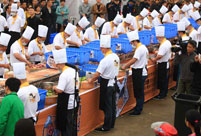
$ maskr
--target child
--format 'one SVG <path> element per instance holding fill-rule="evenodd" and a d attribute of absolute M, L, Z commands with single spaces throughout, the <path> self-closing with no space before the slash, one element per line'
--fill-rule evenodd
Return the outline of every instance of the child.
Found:
<path fill-rule="evenodd" d="M 185 119 L 186 117 L 185 122 L 187 127 L 191 129 L 192 132 L 193 133 L 188 136 L 201 136 L 200 131 L 200 126 L 201 116 L 199 112 L 195 110 L 189 110 L 186 112 Z"/>

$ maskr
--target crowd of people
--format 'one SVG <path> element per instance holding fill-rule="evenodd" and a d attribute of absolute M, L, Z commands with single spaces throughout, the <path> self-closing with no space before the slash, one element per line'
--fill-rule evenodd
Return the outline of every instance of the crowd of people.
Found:
<path fill-rule="evenodd" d="M 131 66 L 132 72 L 133 90 L 136 101 L 136 106 L 129 115 L 133 116 L 140 115 L 143 109 L 144 99 L 144 84 L 148 74 L 147 65 L 149 60 L 158 64 L 158 88 L 161 92 L 154 99 L 160 100 L 167 97 L 168 89 L 168 80 L 169 60 L 173 59 L 174 67 L 174 79 L 177 83 L 176 88 L 176 92 L 190 94 L 201 95 L 201 74 L 200 70 L 201 64 L 201 27 L 195 29 L 187 18 L 191 18 L 199 25 L 201 25 L 200 9 L 201 5 L 200 1 L 190 0 L 168 1 L 159 0 L 153 1 L 143 0 L 139 1 L 130 0 L 122 8 L 121 4 L 122 0 L 112 0 L 106 6 L 99 0 L 95 4 L 91 6 L 88 0 L 84 0 L 79 9 L 80 19 L 76 25 L 70 23 L 68 15 L 70 11 L 63 0 L 59 2 L 56 0 L 27 1 L 20 2 L 19 0 L 9 1 L 4 0 L 1 6 L 3 11 L 0 17 L 0 29 L 1 33 L 0 40 L 0 53 L 1 57 L 0 64 L 0 77 L 4 76 L 4 69 L 13 69 L 16 78 L 8 78 L 5 84 L 5 89 L 6 97 L 1 101 L 0 112 L 0 136 L 10 136 L 17 135 L 15 131 L 15 124 L 19 119 L 24 118 L 31 120 L 34 124 L 37 120 L 36 116 L 37 104 L 40 99 L 37 88 L 29 84 L 27 80 L 25 64 L 30 67 L 34 64 L 41 63 L 46 51 L 46 45 L 49 44 L 49 38 L 51 33 L 58 32 L 53 41 L 53 58 L 57 68 L 62 71 L 57 86 L 53 88 L 58 95 L 56 117 L 57 128 L 63 136 L 77 136 L 76 123 L 76 114 L 79 104 L 76 93 L 79 88 L 78 84 L 79 78 L 76 68 L 72 68 L 66 65 L 67 61 L 67 54 L 65 48 L 77 48 L 91 41 L 100 40 L 100 49 L 105 56 L 100 62 L 96 72 L 92 78 L 88 79 L 88 83 L 92 83 L 100 77 L 100 108 L 104 113 L 104 124 L 96 131 L 108 131 L 115 127 L 116 96 L 115 83 L 120 69 L 125 70 Z M 133 58 L 129 60 L 126 64 L 120 66 L 120 60 L 117 54 L 111 52 L 111 38 L 117 38 L 122 34 L 127 34 L 128 39 L 134 50 Z M 140 41 L 138 31 L 145 30 L 150 30 L 155 27 L 155 32 L 159 46 L 158 50 L 151 51 L 144 45 Z M 186 114 L 186 124 L 192 131 L 193 135 L 199 136 L 198 125 L 200 129 L 200 116 L 195 111 L 191 111 Z M 173 41 L 165 38 L 165 27 L 160 24 L 172 23 L 177 25 L 178 36 Z M 153 53 L 156 57 L 149 57 L 149 53 Z M 9 55 L 10 61 L 5 53 Z M 198 118 L 193 119 L 194 115 Z M 159 127 L 164 125 L 161 123 Z M 22 132 L 18 131 L 19 135 Z"/>

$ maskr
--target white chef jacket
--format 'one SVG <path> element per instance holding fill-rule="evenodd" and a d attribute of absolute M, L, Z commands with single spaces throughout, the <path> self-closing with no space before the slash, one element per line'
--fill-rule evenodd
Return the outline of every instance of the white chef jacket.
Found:
<path fill-rule="evenodd" d="M 166 40 L 165 42 L 161 44 L 158 51 L 158 55 L 161 55 L 163 57 L 161 59 L 157 60 L 158 63 L 167 62 L 168 62 L 167 64 L 167 68 L 169 68 L 169 59 L 171 58 L 171 48 L 172 46 L 169 40 Z"/>
<path fill-rule="evenodd" d="M 12 32 L 16 32 L 20 33 L 21 31 L 21 27 L 25 26 L 24 25 L 22 20 L 20 16 L 17 16 L 17 18 L 14 24 L 12 24 L 13 20 L 13 19 L 12 15 L 11 17 L 9 17 L 7 21 L 9 30 L 9 32 L 12 31 Z"/>
<path fill-rule="evenodd" d="M 55 50 L 55 46 L 60 46 L 62 49 L 68 47 L 67 40 L 66 41 L 64 45 L 64 38 L 62 37 L 62 33 L 58 33 L 58 35 L 57 33 L 53 41 L 53 50 Z"/>
<path fill-rule="evenodd" d="M 25 52 L 23 55 L 22 48 L 18 42 L 19 41 L 15 41 L 11 46 L 10 58 L 11 64 L 12 65 L 14 63 L 18 63 L 22 61 L 19 61 L 19 60 L 15 58 L 14 53 L 16 53 L 20 54 L 20 56 L 26 59 L 25 54 Z"/>
<path fill-rule="evenodd" d="M 105 79 L 109 79 L 108 86 L 114 86 L 115 81 L 114 80 L 115 77 L 118 76 L 119 70 L 120 60 L 118 56 L 114 53 L 112 53 L 108 55 L 103 58 L 100 62 L 98 67 L 96 71 L 99 72 L 101 77 Z"/>
<path fill-rule="evenodd" d="M 69 67 L 70 68 L 65 69 L 61 74 L 59 77 L 59 79 L 57 89 L 59 89 L 63 91 L 64 93 L 71 94 L 71 95 L 69 97 L 68 105 L 68 109 L 72 109 L 77 106 L 77 104 L 76 102 L 74 107 L 74 102 L 75 96 L 73 95 L 72 94 L 76 93 L 74 92 L 75 84 L 75 71 L 74 69 Z M 79 89 L 79 77 L 77 72 L 77 77 L 76 79 L 78 83 L 78 85 L 76 85 L 76 88 Z"/>
<path fill-rule="evenodd" d="M 3 59 L 2 61 L 0 56 L 0 64 L 9 64 L 9 63 L 6 53 L 4 51 L 3 55 Z M 4 72 L 5 68 L 1 67 L 0 68 L 0 76 L 3 76 L 4 74 Z"/>
<path fill-rule="evenodd" d="M 148 18 L 149 17 L 145 17 L 143 20 L 143 30 L 150 30 L 152 29 L 148 29 L 144 28 L 144 26 L 153 27 L 152 22 L 153 21 L 150 22 Z"/>
<path fill-rule="evenodd" d="M 118 36 L 117 31 L 117 27 L 114 26 L 113 31 L 112 33 L 112 31 L 110 22 L 106 22 L 103 26 L 101 34 L 102 33 L 104 35 Z"/>
<path fill-rule="evenodd" d="M 35 39 L 31 41 L 28 46 L 28 54 L 30 57 L 30 61 L 32 62 L 41 61 L 42 59 L 43 58 L 39 55 L 30 56 L 35 52 L 42 52 L 45 54 L 47 52 L 46 48 L 44 44 L 42 44 L 42 51 L 40 49 L 38 46 L 38 42 L 37 44 L 36 39 Z"/>
<path fill-rule="evenodd" d="M 99 40 L 99 37 L 98 32 L 96 29 L 94 32 L 94 29 L 92 27 L 88 27 L 90 28 L 87 28 L 84 34 L 84 37 L 89 39 L 91 41 Z M 95 31 L 97 32 L 97 38 L 95 38 Z"/>
<path fill-rule="evenodd" d="M 142 44 L 142 45 L 139 46 L 136 50 L 134 54 L 133 58 L 135 58 L 138 60 L 132 65 L 131 66 L 132 68 L 137 69 L 145 68 L 146 64 L 147 66 L 148 61 L 147 57 L 148 59 L 148 50 L 146 46 Z"/>
<path fill-rule="evenodd" d="M 124 23 L 121 23 L 117 26 L 117 33 L 127 33 L 129 30 L 127 26 L 125 31 L 125 29 L 123 25 Z M 126 31 L 127 31 L 127 32 Z"/>
<path fill-rule="evenodd" d="M 161 25 L 161 22 L 159 17 L 155 17 L 152 21 L 153 27 L 155 27 Z"/>
<path fill-rule="evenodd" d="M 24 118 L 31 118 L 31 117 L 35 119 L 38 106 L 38 102 L 40 101 L 40 98 L 38 90 L 35 86 L 31 85 L 28 85 L 30 86 L 27 86 L 20 88 L 18 92 L 17 93 L 18 96 L 22 101 L 24 105 Z"/>
<path fill-rule="evenodd" d="M 8 25 L 6 20 L 4 16 L 0 15 L 0 32 L 3 32 L 5 27 L 9 26 Z"/>
<path fill-rule="evenodd" d="M 198 32 L 197 37 L 197 42 L 201 42 L 201 26 L 200 26 L 197 31 Z M 198 43 L 197 46 L 198 48 Z"/>
<path fill-rule="evenodd" d="M 173 23 L 173 20 L 172 20 L 170 15 L 168 14 L 170 13 L 166 13 L 163 18 L 162 22 L 163 22 Z"/>
<path fill-rule="evenodd" d="M 133 22 L 132 20 L 131 26 L 136 30 L 138 30 L 137 20 L 136 17 L 133 17 Z M 143 28 L 143 20 L 138 20 L 139 24 L 139 29 L 142 28 Z"/>
<path fill-rule="evenodd" d="M 22 21 L 22 22 L 23 27 L 26 21 L 26 17 L 25 14 L 24 9 L 23 9 L 19 7 L 17 14 L 17 15 L 21 17 Z"/>
<path fill-rule="evenodd" d="M 198 32 L 194 29 L 190 34 L 189 32 L 189 37 L 191 37 L 191 39 L 197 42 L 198 38 L 197 34 L 198 36 Z"/>
<path fill-rule="evenodd" d="M 79 43 L 81 46 L 82 44 L 83 39 L 84 41 L 84 35 L 82 31 L 80 33 L 80 37 L 81 37 L 80 39 L 76 33 L 75 31 L 69 38 L 66 39 L 77 43 Z"/>

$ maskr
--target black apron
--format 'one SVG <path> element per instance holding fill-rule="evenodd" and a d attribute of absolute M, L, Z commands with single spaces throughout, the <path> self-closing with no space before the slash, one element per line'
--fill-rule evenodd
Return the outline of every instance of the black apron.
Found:
<path fill-rule="evenodd" d="M 179 67 L 179 63 L 178 65 L 174 65 L 173 74 L 173 81 L 178 81 Z"/>
<path fill-rule="evenodd" d="M 201 42 L 198 43 L 197 53 L 200 54 L 201 54 Z"/>
<path fill-rule="evenodd" d="M 63 92 L 64 93 L 58 94 L 57 104 L 56 113 L 56 125 L 57 129 L 61 131 L 66 130 L 66 125 L 67 115 L 67 111 L 69 99 L 70 94 L 67 94 Z"/>
<path fill-rule="evenodd" d="M 106 95 L 105 95 L 107 90 L 107 86 L 109 81 L 109 79 L 105 79 L 101 77 L 100 78 L 100 97 L 99 108 L 100 110 L 104 110 L 105 104 L 105 99 Z"/>
<path fill-rule="evenodd" d="M 132 74 L 133 86 L 134 94 L 135 98 L 141 98 L 143 96 L 142 89 L 142 73 L 143 69 L 142 68 L 140 69 L 136 69 L 132 68 Z"/>
<path fill-rule="evenodd" d="M 164 88 L 163 87 L 163 86 L 166 80 L 167 76 L 166 69 L 167 71 L 167 62 L 161 62 L 163 63 L 158 63 L 158 89 Z"/>

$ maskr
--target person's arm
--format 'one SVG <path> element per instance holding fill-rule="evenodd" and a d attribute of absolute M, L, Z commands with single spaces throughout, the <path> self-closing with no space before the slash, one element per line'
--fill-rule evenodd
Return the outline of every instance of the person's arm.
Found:
<path fill-rule="evenodd" d="M 68 40 L 67 41 L 68 44 L 76 45 L 78 48 L 80 45 L 80 44 L 76 42 Z"/>
<path fill-rule="evenodd" d="M 4 98 L 1 103 L 0 110 L 0 136 L 4 136 L 3 135 L 7 126 L 8 118 L 11 108 L 10 102 L 8 101 L 9 100 Z"/>
<path fill-rule="evenodd" d="M 150 60 L 152 60 L 153 62 L 157 62 L 156 61 L 161 59 L 163 56 L 161 55 L 157 55 L 156 58 L 150 58 Z"/>
<path fill-rule="evenodd" d="M 10 65 L 8 64 L 0 64 L 0 68 L 1 67 L 9 69 L 10 67 Z"/>
<path fill-rule="evenodd" d="M 90 42 L 90 40 L 89 39 L 85 37 L 84 40 L 88 42 Z"/>
<path fill-rule="evenodd" d="M 118 35 L 124 34 L 126 33 L 120 32 L 119 31 Z"/>
<path fill-rule="evenodd" d="M 65 87 L 68 82 L 68 81 L 65 77 L 65 76 L 61 74 L 59 78 L 59 79 L 57 87 L 53 87 L 54 91 L 57 93 L 63 93 L 63 92 L 65 89 Z"/>
<path fill-rule="evenodd" d="M 30 55 L 31 56 L 39 55 L 42 56 L 45 54 L 42 52 L 35 52 Z"/>
<path fill-rule="evenodd" d="M 97 11 L 95 11 L 95 5 L 93 5 L 91 11 L 92 14 L 97 14 Z"/>
<path fill-rule="evenodd" d="M 128 60 L 130 61 L 121 67 L 123 70 L 124 70 L 129 67 L 137 61 L 137 59 L 135 58 L 130 59 L 132 60 Z"/>
<path fill-rule="evenodd" d="M 100 73 L 98 72 L 96 72 L 91 79 L 88 80 L 89 83 L 92 83 L 97 80 L 100 75 Z"/>
<path fill-rule="evenodd" d="M 62 49 L 62 47 L 60 46 L 55 46 L 55 49 L 58 50 Z"/>
<path fill-rule="evenodd" d="M 80 4 L 79 9 L 79 14 L 82 16 L 84 14 L 82 10 L 82 6 Z"/>
<path fill-rule="evenodd" d="M 106 14 L 106 9 L 105 5 L 102 5 L 102 10 L 100 10 L 100 14 L 104 14 L 102 15 Z"/>
<path fill-rule="evenodd" d="M 90 17 L 91 12 L 91 8 L 93 7 L 89 6 L 88 12 L 86 13 L 88 18 L 89 17 Z"/>
<path fill-rule="evenodd" d="M 64 12 L 64 15 L 68 15 L 69 13 L 68 7 L 66 6 L 65 5 L 66 8 Z"/>
<path fill-rule="evenodd" d="M 19 53 L 14 53 L 14 57 L 18 60 L 22 62 L 24 62 L 30 66 L 31 64 L 29 61 L 22 57 L 21 56 Z"/>
<path fill-rule="evenodd" d="M 151 29 L 153 28 L 146 25 L 144 25 L 144 28 L 147 29 Z"/>
<path fill-rule="evenodd" d="M 62 15 L 60 10 L 60 6 L 56 8 L 56 13 L 59 17 L 60 16 Z"/>

